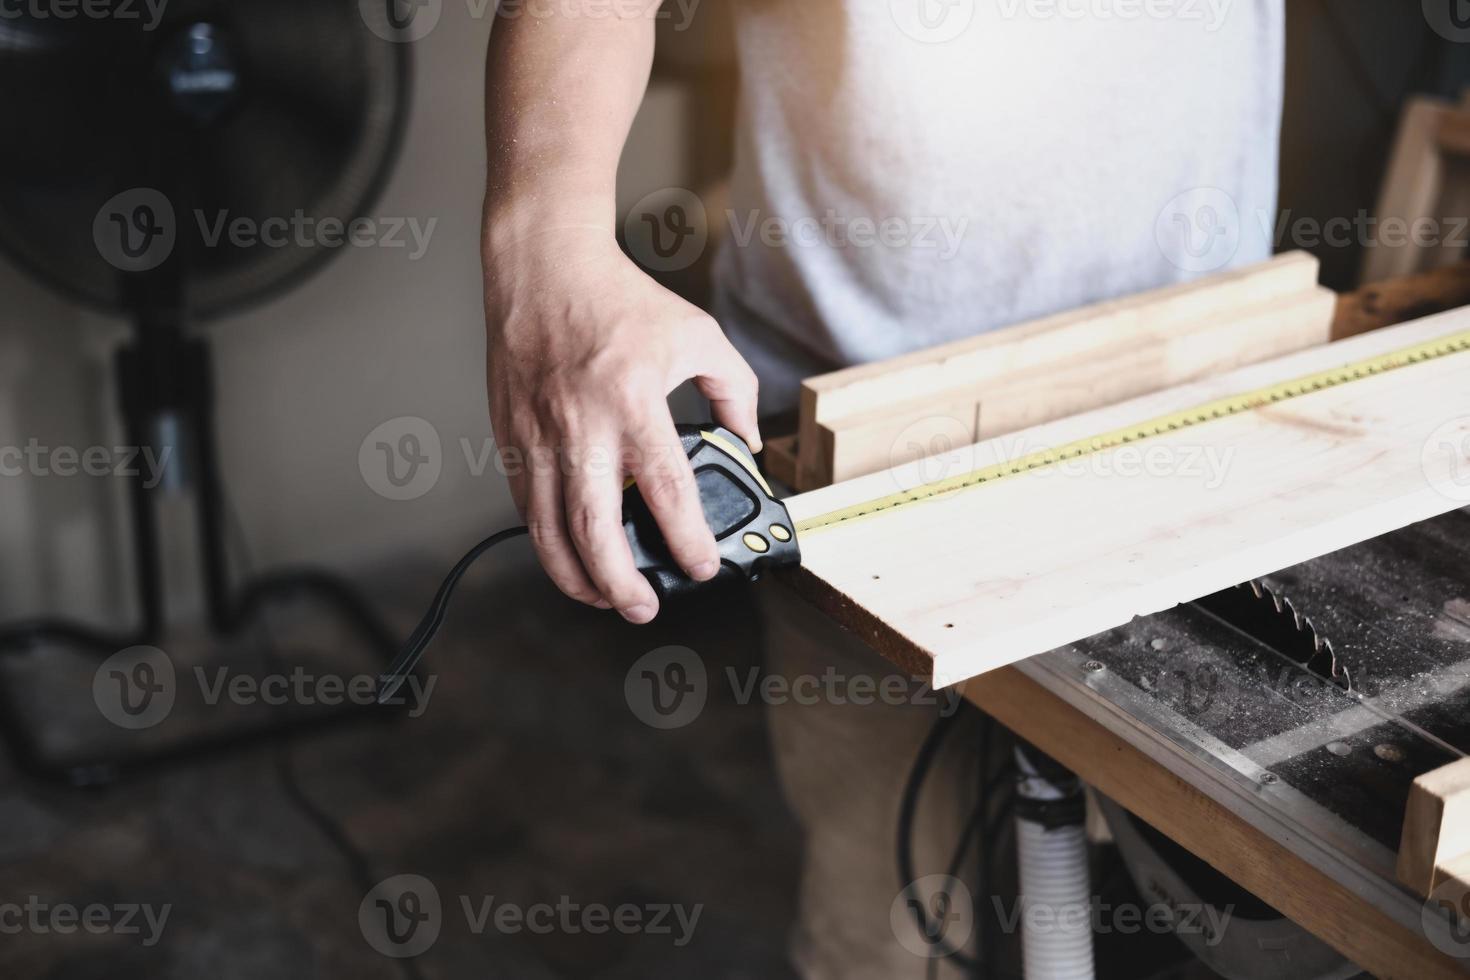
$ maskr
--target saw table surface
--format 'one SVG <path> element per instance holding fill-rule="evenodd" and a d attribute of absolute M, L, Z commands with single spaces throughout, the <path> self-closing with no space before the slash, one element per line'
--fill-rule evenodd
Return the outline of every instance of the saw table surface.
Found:
<path fill-rule="evenodd" d="M 1191 796 L 1205 795 L 1220 806 L 1207 825 L 1186 827 L 1182 844 L 1198 852 L 1228 819 L 1290 855 L 1272 863 L 1264 884 L 1240 882 L 1379 975 L 1416 977 L 1470 972 L 1470 940 L 1425 912 L 1425 902 L 1395 880 L 1395 862 L 1410 785 L 1415 778 L 1470 753 L 1470 633 L 1465 616 L 1470 583 L 1470 513 L 1459 510 L 1271 575 L 1200 602 L 1178 607 L 1028 660 L 1013 669 L 1134 746 L 1147 761 L 1183 777 Z M 1301 915 L 1290 893 L 1308 879 L 1308 868 L 1341 889 L 1342 902 L 1332 913 L 1344 926 L 1337 934 L 1310 914 L 1333 906 L 1326 884 L 1307 889 Z M 972 683 L 971 700 L 1011 715 L 981 677 Z M 1217 855 L 1211 862 L 1239 881 L 1248 855 Z M 1364 939 L 1377 929 L 1383 953 L 1402 942 L 1394 957 L 1374 958 Z M 1075 764 L 1089 753 L 1063 750 Z M 1147 820 L 1167 820 L 1138 806 Z"/>
<path fill-rule="evenodd" d="M 1470 941 L 1395 877 L 1395 858 L 1410 785 L 1416 777 L 1470 754 L 1470 511 L 1448 498 L 1439 505 L 1337 544 L 1218 581 L 1211 596 L 1174 607 L 1162 594 L 1122 615 L 1106 630 L 974 677 L 960 685 L 968 699 L 1159 831 L 1376 976 L 1420 978 L 1470 976 Z M 788 583 L 887 657 L 910 671 L 931 665 L 932 640 L 962 642 L 967 633 L 943 627 L 957 618 L 939 613 L 930 632 L 905 628 L 902 611 L 943 607 L 944 587 L 911 593 L 897 605 L 867 602 L 867 584 L 888 573 L 849 554 L 787 576 Z M 1378 328 L 1406 316 L 1431 314 L 1470 296 L 1470 262 L 1434 274 L 1380 284 L 1341 298 L 1337 337 L 1373 330 L 1379 347 L 1394 346 Z M 1460 390 L 1425 413 L 1437 425 L 1466 417 L 1467 372 L 1462 368 L 1442 388 Z M 846 485 L 796 497 L 796 519 L 860 498 Z M 1001 528 L 970 543 L 975 547 L 1020 546 Z M 889 557 L 916 564 L 913 539 L 893 546 Z M 1092 499 L 1079 526 L 1108 520 Z M 1328 411 L 1322 421 L 1351 426 L 1355 418 Z M 970 640 L 995 632 L 966 619 Z M 950 530 L 955 541 L 969 533 L 961 523 Z M 1371 473 L 1376 458 L 1365 458 L 1360 473 Z M 1464 311 L 1441 322 L 1470 322 Z"/>

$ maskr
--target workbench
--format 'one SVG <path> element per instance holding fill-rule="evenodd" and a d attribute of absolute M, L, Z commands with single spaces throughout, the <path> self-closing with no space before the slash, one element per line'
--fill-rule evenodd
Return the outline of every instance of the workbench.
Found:
<path fill-rule="evenodd" d="M 964 696 L 1025 740 L 1077 773 L 1085 782 L 1376 976 L 1427 978 L 1470 974 L 1470 937 L 1454 932 L 1445 918 L 1425 914 L 1425 898 L 1399 882 L 1394 867 L 1413 779 L 1470 753 L 1470 511 L 1455 511 L 1191 603 L 965 681 Z M 1340 296 L 1332 327 L 1335 339 L 1470 303 L 1470 262 Z M 790 578 L 795 588 L 898 664 L 912 661 L 912 652 L 810 576 Z M 1280 623 L 1279 635 L 1249 636 L 1229 625 L 1237 608 Z"/>

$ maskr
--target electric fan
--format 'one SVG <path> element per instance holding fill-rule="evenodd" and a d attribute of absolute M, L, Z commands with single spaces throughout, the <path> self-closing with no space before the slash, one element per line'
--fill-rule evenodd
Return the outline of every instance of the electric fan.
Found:
<path fill-rule="evenodd" d="M 165 483 L 186 482 L 197 509 L 199 561 L 209 631 L 221 635 L 238 634 L 266 602 L 283 596 L 323 603 L 351 623 L 378 657 L 390 658 L 394 640 L 347 582 L 319 571 L 268 574 L 236 587 L 229 580 L 213 419 L 210 351 L 195 328 L 202 321 L 275 296 L 335 254 L 329 239 L 291 236 L 270 247 L 219 232 L 216 214 L 262 227 L 300 215 L 345 226 L 368 206 L 389 171 L 402 129 L 408 73 L 407 45 L 390 42 L 388 5 L 356 0 L 171 0 L 154 15 L 150 4 L 112 6 L 105 17 L 60 19 L 22 12 L 0 21 L 0 91 L 7 93 L 7 144 L 0 152 L 0 248 L 13 262 L 67 297 L 128 319 L 133 333 L 112 364 L 128 444 L 173 451 Z M 59 643 L 108 655 L 157 640 L 167 624 L 155 519 L 159 492 L 139 475 L 129 485 L 134 583 L 140 620 L 129 630 L 105 630 L 57 619 L 0 625 L 0 648 L 8 652 Z M 6 710 L 4 720 L 22 766 L 52 771 Z M 112 759 L 65 768 L 74 781 L 105 778 L 131 762 Z"/>

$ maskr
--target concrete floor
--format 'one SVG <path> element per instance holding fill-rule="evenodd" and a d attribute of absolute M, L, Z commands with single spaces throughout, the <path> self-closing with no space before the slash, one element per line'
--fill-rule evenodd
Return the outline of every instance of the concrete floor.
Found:
<path fill-rule="evenodd" d="M 624 679 L 633 660 L 672 642 L 694 648 L 712 669 L 759 663 L 759 642 L 751 610 L 742 603 L 692 607 L 641 630 L 561 600 L 527 564 L 524 548 L 512 545 L 468 578 L 427 664 L 439 681 L 424 715 L 389 723 L 361 722 L 292 741 L 288 760 L 310 800 L 335 820 L 368 862 L 358 873 L 287 793 L 269 743 L 130 776 L 103 789 L 79 790 L 22 776 L 9 758 L 0 763 L 0 901 L 78 907 L 170 906 L 159 941 L 145 946 L 147 934 L 90 933 L 29 925 L 0 937 L 0 976 L 8 978 L 394 978 L 780 978 L 792 976 L 785 960 L 786 928 L 794 913 L 800 841 L 774 781 L 762 707 L 738 704 L 717 684 L 700 718 L 682 729 L 661 732 L 640 722 L 625 701 Z M 703 907 L 691 940 L 679 947 L 671 935 L 473 930 L 460 899 L 476 907 L 491 895 L 498 903 L 604 905 L 671 903 Z M 406 966 L 371 949 L 358 918 L 368 882 L 402 874 L 420 875 L 432 882 L 443 903 L 442 927 L 433 946 Z M 10 677 L 19 716 L 73 730 L 62 702 L 89 698 L 58 658 L 30 658 L 31 676 Z M 426 568 L 410 588 L 384 592 L 395 629 L 407 633 L 442 570 Z M 130 748 L 129 735 L 113 727 L 100 732 L 106 748 Z M 36 675 L 72 677 L 60 690 L 34 687 Z M 76 751 L 87 739 L 52 736 Z M 274 627 L 287 650 L 291 623 Z"/>

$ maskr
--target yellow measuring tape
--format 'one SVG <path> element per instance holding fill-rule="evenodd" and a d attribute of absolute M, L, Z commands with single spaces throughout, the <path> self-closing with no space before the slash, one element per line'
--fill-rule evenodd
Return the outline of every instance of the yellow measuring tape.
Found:
<path fill-rule="evenodd" d="M 912 503 L 936 498 L 1026 472 L 1249 411 L 1415 364 L 1470 350 L 1470 329 L 1364 360 L 1221 399 L 996 464 L 816 516 L 796 523 L 797 535 L 807 535 Z"/>

